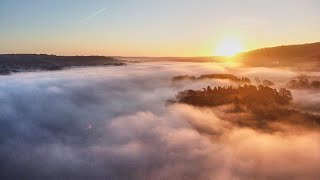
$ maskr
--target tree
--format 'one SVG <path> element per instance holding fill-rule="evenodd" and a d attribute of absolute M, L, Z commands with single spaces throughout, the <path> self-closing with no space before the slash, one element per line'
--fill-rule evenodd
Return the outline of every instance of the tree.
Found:
<path fill-rule="evenodd" d="M 262 83 L 263 86 L 272 86 L 275 84 L 271 81 L 267 80 L 263 80 Z"/>
<path fill-rule="evenodd" d="M 294 89 L 298 88 L 299 87 L 298 82 L 297 80 L 290 80 L 287 84 L 288 87 Z"/>
<path fill-rule="evenodd" d="M 281 88 L 279 91 L 279 98 L 280 96 L 279 101 L 279 103 L 282 104 L 288 104 L 292 99 L 293 101 L 293 99 L 292 95 L 290 91 L 284 88 Z"/>
<path fill-rule="evenodd" d="M 257 85 L 261 84 L 261 80 L 257 77 L 256 76 L 255 80 L 257 84 Z"/>
<path fill-rule="evenodd" d="M 309 81 L 306 75 L 300 75 L 298 78 L 299 89 L 300 88 L 308 88 L 309 86 Z"/>
<path fill-rule="evenodd" d="M 311 82 L 310 87 L 315 88 L 320 88 L 320 81 L 312 81 L 312 84 Z"/>

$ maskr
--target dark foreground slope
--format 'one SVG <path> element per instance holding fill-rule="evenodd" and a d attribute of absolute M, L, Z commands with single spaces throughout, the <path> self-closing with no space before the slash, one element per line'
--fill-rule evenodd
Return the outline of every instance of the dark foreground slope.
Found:
<path fill-rule="evenodd" d="M 264 48 L 247 52 L 240 54 L 241 61 L 246 65 L 255 66 L 268 66 L 266 67 L 275 66 L 299 66 L 303 65 L 302 68 L 316 68 L 320 67 L 320 42 L 316 43 L 304 44 L 296 45 L 280 46 L 276 47 Z"/>
<path fill-rule="evenodd" d="M 25 54 L 8 54 L 4 55 L 0 55 L 0 75 L 4 75 L 9 74 L 13 72 L 36 71 L 41 70 L 59 70 L 71 67 L 90 66 L 117 65 L 124 65 L 124 62 L 110 57 L 98 56 L 63 56 L 47 55 Z"/>

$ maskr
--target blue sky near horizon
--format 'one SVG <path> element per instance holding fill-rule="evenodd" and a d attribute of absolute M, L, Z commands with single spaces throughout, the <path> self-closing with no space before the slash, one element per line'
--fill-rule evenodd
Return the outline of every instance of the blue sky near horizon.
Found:
<path fill-rule="evenodd" d="M 295 44 L 320 41 L 320 1 L 314 0 L 279 0 L 275 1 L 259 0 L 244 0 L 240 1 L 224 0 L 204 0 L 200 1 L 190 0 L 164 0 L 160 1 L 150 0 L 54 0 L 0 0 L 0 53 L 42 53 L 68 55 L 78 54 L 83 55 L 95 54 L 100 55 L 145 56 L 203 56 L 212 55 L 214 48 L 222 38 L 237 37 L 245 44 L 246 50 L 269 46 L 285 44 Z"/>

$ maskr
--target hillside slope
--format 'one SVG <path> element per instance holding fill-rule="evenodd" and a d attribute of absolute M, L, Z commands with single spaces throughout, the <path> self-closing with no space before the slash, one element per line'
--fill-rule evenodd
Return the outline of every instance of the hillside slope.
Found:
<path fill-rule="evenodd" d="M 247 52 L 239 55 L 241 59 L 244 64 L 254 66 L 296 66 L 304 63 L 308 63 L 314 65 L 319 66 L 320 60 L 320 42 L 308 44 L 293 45 L 281 46 L 268 48 L 264 48 Z"/>
<path fill-rule="evenodd" d="M 110 57 L 98 56 L 62 56 L 48 55 L 26 54 L 6 54 L 4 55 L 0 55 L 0 75 L 5 75 L 14 72 L 34 71 L 41 70 L 59 70 L 64 68 L 82 66 L 91 66 L 114 65 L 124 65 L 124 62 Z"/>

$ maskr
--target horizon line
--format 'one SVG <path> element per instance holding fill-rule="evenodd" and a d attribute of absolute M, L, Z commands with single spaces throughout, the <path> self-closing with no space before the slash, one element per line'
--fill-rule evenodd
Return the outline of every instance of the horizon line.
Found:
<path fill-rule="evenodd" d="M 188 56 L 142 56 L 135 56 L 111 55 L 101 55 L 96 54 L 86 55 L 82 54 L 72 55 L 61 54 L 45 53 L 0 53 L 0 55 L 39 55 L 58 56 L 67 56 L 65 57 L 72 56 L 90 56 L 109 57 L 113 57 L 132 58 L 212 58 L 214 57 L 219 58 L 228 57 L 226 56 L 210 55 Z M 289 46 L 308 45 L 312 44 L 316 44 L 320 43 L 320 41 L 316 41 L 314 42 L 291 44 L 287 44 L 271 46 L 262 47 L 240 52 L 236 55 L 238 55 L 251 52 L 253 51 L 271 48 L 284 47 Z"/>

